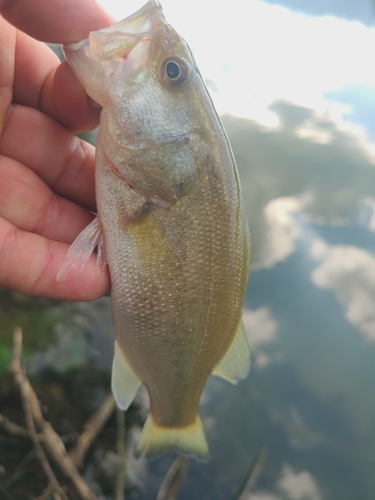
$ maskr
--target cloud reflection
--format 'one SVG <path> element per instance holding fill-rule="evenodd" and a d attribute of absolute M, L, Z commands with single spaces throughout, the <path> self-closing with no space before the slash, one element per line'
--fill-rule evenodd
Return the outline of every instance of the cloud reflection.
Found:
<path fill-rule="evenodd" d="M 247 500 L 283 500 L 278 496 L 276 496 L 272 494 L 270 494 L 266 492 L 258 492 L 254 493 L 251 493 L 247 498 Z"/>
<path fill-rule="evenodd" d="M 332 290 L 335 294 L 337 299 L 344 307 L 346 319 L 363 334 L 367 340 L 375 341 L 375 257 L 369 252 L 358 247 L 341 245 L 329 246 L 321 240 L 317 240 L 312 247 L 312 256 L 321 263 L 312 273 L 311 278 L 314 284 L 320 288 Z"/>
<path fill-rule="evenodd" d="M 268 307 L 262 307 L 255 310 L 244 309 L 243 314 L 243 321 L 247 337 L 248 338 L 255 366 L 261 368 L 267 367 L 271 360 L 270 356 L 266 351 L 266 346 L 276 340 L 277 323 L 273 317 Z"/>
<path fill-rule="evenodd" d="M 288 465 L 284 465 L 278 483 L 279 488 L 287 495 L 288 500 L 321 500 L 322 498 L 316 481 L 310 472 L 304 470 L 300 472 L 296 472 Z"/>
<path fill-rule="evenodd" d="M 280 496 L 265 492 L 258 492 L 252 493 L 248 496 L 248 500 L 281 500 L 285 499 L 290 500 L 323 500 L 317 482 L 311 473 L 305 470 L 299 472 L 295 472 L 290 465 L 286 464 L 282 468 L 280 476 L 277 482 L 277 490 L 280 491 Z"/>
<path fill-rule="evenodd" d="M 252 263 L 256 269 L 268 268 L 286 258 L 293 253 L 299 232 L 293 212 L 317 222 L 329 224 L 342 224 L 357 216 L 366 200 L 375 199 L 375 161 L 370 147 L 362 135 L 353 130 L 344 130 L 328 115 L 284 101 L 275 101 L 269 109 L 277 115 L 280 124 L 278 128 L 267 129 L 254 121 L 228 116 L 222 118 L 233 148 L 240 174 L 245 206 L 252 236 Z"/>
<path fill-rule="evenodd" d="M 253 264 L 253 269 L 262 268 L 270 268 L 276 263 L 284 260 L 294 252 L 296 241 L 299 235 L 299 229 L 294 214 L 299 211 L 302 207 L 301 201 L 291 197 L 272 200 L 264 207 L 264 234 L 263 258 L 261 263 Z"/>

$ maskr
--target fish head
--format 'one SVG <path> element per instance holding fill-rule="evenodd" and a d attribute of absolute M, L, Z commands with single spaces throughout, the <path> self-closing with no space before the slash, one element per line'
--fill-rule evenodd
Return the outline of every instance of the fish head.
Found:
<path fill-rule="evenodd" d="M 119 23 L 95 32 L 91 32 L 88 39 L 63 47 L 66 57 L 74 72 L 85 88 L 88 94 L 103 107 L 101 118 L 101 142 L 107 161 L 103 161 L 104 168 L 109 165 L 108 172 L 126 182 L 137 196 L 151 205 L 165 209 L 197 187 L 210 152 L 207 139 L 207 131 L 211 129 L 209 121 L 215 114 L 208 94 L 189 48 L 182 38 L 166 21 L 160 4 L 155 0 L 150 0 L 142 9 Z"/>
<path fill-rule="evenodd" d="M 80 42 L 66 45 L 63 49 L 68 61 L 89 95 L 96 101 L 111 115 L 116 126 L 136 138 L 145 138 L 157 141 L 169 140 L 173 137 L 180 137 L 194 129 L 196 119 L 194 115 L 200 107 L 198 101 L 205 90 L 191 52 L 186 43 L 166 21 L 160 4 L 155 0 L 150 0 L 142 9 L 124 20 L 104 29 L 90 33 L 89 38 Z"/>

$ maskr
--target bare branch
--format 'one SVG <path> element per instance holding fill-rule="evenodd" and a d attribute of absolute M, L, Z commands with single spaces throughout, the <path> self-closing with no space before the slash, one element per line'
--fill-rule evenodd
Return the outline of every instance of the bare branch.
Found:
<path fill-rule="evenodd" d="M 9 494 L 0 483 L 0 498 L 2 494 L 2 497 L 3 495 L 4 500 L 13 500 L 13 499 Z"/>
<path fill-rule="evenodd" d="M 250 493 L 250 491 L 254 486 L 264 466 L 266 460 L 267 454 L 267 449 L 264 445 L 259 453 L 251 463 L 243 484 L 240 489 L 240 492 L 236 495 L 235 500 L 248 500 Z"/>
<path fill-rule="evenodd" d="M 100 407 L 90 418 L 85 425 L 82 433 L 79 437 L 78 441 L 74 448 L 70 452 L 70 458 L 77 467 L 82 465 L 84 456 L 89 447 L 95 439 L 113 412 L 116 406 L 116 404 L 112 394 L 109 394 Z"/>
<path fill-rule="evenodd" d="M 125 417 L 124 412 L 119 409 L 116 410 L 117 422 L 117 452 L 119 460 L 118 465 L 116 477 L 116 481 L 115 500 L 123 500 L 124 496 L 125 482 L 126 458 L 125 443 Z"/>
<path fill-rule="evenodd" d="M 157 495 L 156 500 L 175 500 L 178 492 L 180 488 L 186 473 L 188 465 L 188 459 L 185 455 L 181 455 L 174 461 L 167 473 L 160 487 L 159 491 Z"/>
<path fill-rule="evenodd" d="M 12 422 L 5 416 L 1 414 L 0 415 L 0 427 L 9 434 L 14 437 L 16 437 L 30 439 L 29 433 L 28 433 L 27 429 Z"/>
<path fill-rule="evenodd" d="M 22 350 L 22 331 L 18 326 L 14 333 L 13 356 L 11 365 L 11 369 L 14 375 L 16 383 L 19 387 L 23 404 L 26 426 L 32 442 L 36 451 L 37 456 L 46 475 L 54 489 L 60 496 L 64 500 L 68 500 L 68 499 L 58 482 L 55 475 L 52 470 L 41 445 L 38 438 L 32 414 L 30 402 L 30 386 L 22 371 L 20 363 L 20 358 Z"/>
<path fill-rule="evenodd" d="M 45 421 L 41 412 L 37 397 L 30 384 L 23 372 L 20 363 L 20 357 L 22 349 L 22 333 L 20 328 L 17 328 L 14 335 L 13 358 L 10 367 L 16 382 L 20 389 L 24 405 L 26 423 L 37 452 L 39 457 L 38 447 L 43 450 L 41 446 L 35 430 L 35 425 L 43 436 L 43 443 L 49 455 L 71 481 L 80 497 L 84 500 L 96 500 L 96 498 L 82 478 L 66 451 L 64 444 L 49 422 Z M 59 493 L 62 498 L 66 498 L 64 491 L 60 489 Z M 52 476 L 48 476 L 52 483 Z"/>
<path fill-rule="evenodd" d="M 4 481 L 3 485 L 4 489 L 9 489 L 10 487 L 13 483 L 21 478 L 25 472 L 25 469 L 30 462 L 36 457 L 36 453 L 35 448 L 32 448 L 27 454 L 14 469 L 8 478 Z M 30 436 L 27 437 L 30 439 Z"/>

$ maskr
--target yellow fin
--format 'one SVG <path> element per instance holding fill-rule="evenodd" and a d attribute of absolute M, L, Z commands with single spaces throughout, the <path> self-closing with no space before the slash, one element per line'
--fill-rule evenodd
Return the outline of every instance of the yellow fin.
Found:
<path fill-rule="evenodd" d="M 177 450 L 185 454 L 193 455 L 200 459 L 207 459 L 209 452 L 208 445 L 204 433 L 202 423 L 198 415 L 193 423 L 185 427 L 173 428 L 160 427 L 154 421 L 151 415 L 149 415 L 144 426 L 136 448 L 136 456 L 140 456 L 144 451 L 146 458 L 152 458 L 166 451 L 173 449 Z"/>
<path fill-rule="evenodd" d="M 128 363 L 116 340 L 115 343 L 115 347 L 114 358 L 112 368 L 112 390 L 117 404 L 120 409 L 126 410 L 134 398 L 141 383 L 133 372 Z"/>
<path fill-rule="evenodd" d="M 242 320 L 240 322 L 237 328 L 235 336 L 228 350 L 217 366 L 213 370 L 212 374 L 220 377 L 232 383 L 236 383 L 248 375 L 250 368 L 250 350 Z"/>

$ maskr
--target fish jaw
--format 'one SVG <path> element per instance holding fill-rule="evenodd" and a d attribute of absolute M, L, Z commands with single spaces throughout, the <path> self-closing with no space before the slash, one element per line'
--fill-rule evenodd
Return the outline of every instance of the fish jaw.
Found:
<path fill-rule="evenodd" d="M 62 45 L 63 52 L 75 74 L 85 88 L 88 95 L 103 107 L 106 100 L 106 93 L 105 88 L 108 80 L 115 73 L 120 71 L 122 80 L 142 65 L 146 65 L 145 56 L 147 51 L 141 42 L 145 43 L 159 26 L 165 22 L 160 3 L 155 0 L 151 0 L 137 12 L 120 22 L 103 29 L 90 33 L 88 38 L 79 42 Z"/>
<path fill-rule="evenodd" d="M 88 39 L 86 39 L 81 42 L 63 45 L 62 48 L 64 55 L 75 75 L 83 86 L 85 87 L 86 92 L 91 98 L 102 106 L 104 105 L 104 97 L 103 93 L 100 89 L 104 87 L 106 76 L 104 67 L 97 63 L 92 57 L 90 47 L 90 43 Z M 90 78 L 87 77 L 91 74 Z"/>
<path fill-rule="evenodd" d="M 151 0 L 137 13 L 120 22 L 96 32 L 91 32 L 87 39 L 77 43 L 68 44 L 62 47 L 67 60 L 90 97 L 101 105 L 111 117 L 110 134 L 117 145 L 133 148 L 133 143 L 152 141 L 159 143 L 184 137 L 195 129 L 189 111 L 191 102 L 199 115 L 200 108 L 199 97 L 206 92 L 190 50 L 184 41 L 166 21 L 160 3 Z M 175 68 L 180 67 L 183 80 L 170 78 L 167 68 Z M 148 106 L 151 98 L 153 106 Z"/>

